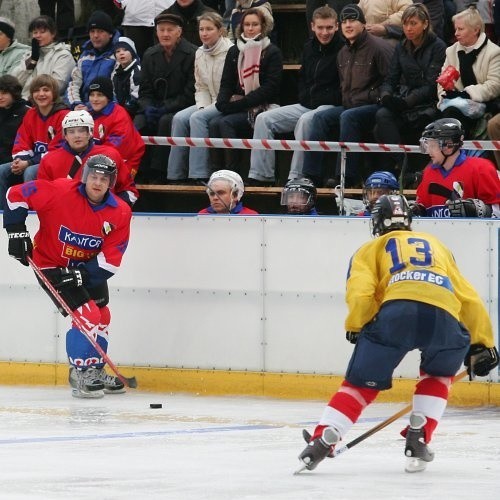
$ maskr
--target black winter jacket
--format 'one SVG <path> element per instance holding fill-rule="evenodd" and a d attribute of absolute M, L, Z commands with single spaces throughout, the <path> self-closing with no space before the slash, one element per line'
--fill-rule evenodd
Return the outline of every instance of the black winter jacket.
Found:
<path fill-rule="evenodd" d="M 341 105 L 341 98 L 340 81 L 337 69 L 337 54 L 344 44 L 338 32 L 336 32 L 330 43 L 326 45 L 322 45 L 314 35 L 304 46 L 302 57 L 302 64 L 299 74 L 298 90 L 299 102 L 302 106 L 311 109 L 315 109 L 321 105 Z"/>
<path fill-rule="evenodd" d="M 445 58 L 446 44 L 434 34 L 430 34 L 421 46 L 413 52 L 411 42 L 405 39 L 396 46 L 391 63 L 390 69 L 381 88 L 381 98 L 385 95 L 403 95 L 409 107 L 425 104 L 434 105 L 437 101 L 437 94 L 436 79 L 440 73 Z"/>
<path fill-rule="evenodd" d="M 283 69 L 282 54 L 279 48 L 271 43 L 266 49 L 262 51 L 259 75 L 260 87 L 246 95 L 239 82 L 238 69 L 237 63 L 238 63 L 239 50 L 237 45 L 232 46 L 227 53 L 225 61 L 221 80 L 221 84 L 215 107 L 224 114 L 230 114 L 245 111 L 260 105 L 279 104 L 280 87 Z M 233 95 L 239 95 L 243 96 L 241 100 L 229 101 Z"/>
<path fill-rule="evenodd" d="M 186 40 L 181 38 L 169 62 L 166 58 L 162 46 L 158 44 L 146 50 L 142 60 L 141 71 L 141 82 L 139 92 L 139 112 L 143 110 L 148 106 L 163 107 L 166 113 L 173 113 L 186 108 L 195 103 L 194 96 L 195 89 L 194 84 L 194 63 L 197 47 Z"/>
<path fill-rule="evenodd" d="M 26 112 L 30 109 L 27 102 L 21 99 L 21 100 L 14 102 L 10 108 L 0 108 L 0 164 L 12 162 L 12 150 L 17 131 L 21 123 Z"/>

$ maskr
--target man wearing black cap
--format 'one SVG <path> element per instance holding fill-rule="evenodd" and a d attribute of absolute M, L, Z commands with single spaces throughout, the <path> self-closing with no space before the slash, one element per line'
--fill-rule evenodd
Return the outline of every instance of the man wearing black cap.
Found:
<path fill-rule="evenodd" d="M 201 0 L 176 0 L 165 12 L 177 15 L 181 17 L 183 21 L 183 37 L 188 41 L 192 43 L 198 47 L 202 45 L 199 35 L 198 28 L 198 17 L 205 12 L 209 11 L 213 11 L 213 9 L 204 4 Z"/>
<path fill-rule="evenodd" d="M 366 20 L 363 12 L 357 4 L 349 4 L 343 8 L 339 17 L 342 32 L 347 44 L 338 52 L 337 63 L 340 78 L 342 97 L 342 105 L 315 114 L 312 120 L 310 140 L 337 140 L 345 142 L 360 142 L 375 127 L 375 115 L 379 106 L 380 88 L 385 76 L 389 71 L 390 60 L 393 52 L 393 47 L 388 41 L 370 34 L 365 29 Z M 348 153 L 345 177 L 345 187 L 353 187 L 362 183 L 360 168 L 361 153 Z M 324 154 L 320 152 L 305 152 L 303 175 L 316 179 L 321 177 L 321 164 Z M 338 160 L 336 175 L 340 175 L 340 164 Z"/>
<path fill-rule="evenodd" d="M 4 17 L 0 17 L 0 76 L 11 74 L 12 69 L 15 67 L 28 56 L 31 50 L 29 46 L 18 42 L 15 38 L 15 24 L 9 19 Z"/>
<path fill-rule="evenodd" d="M 110 16 L 104 12 L 100 11 L 94 11 L 90 17 L 88 22 L 89 40 L 82 46 L 82 52 L 72 73 L 66 93 L 66 98 L 72 109 L 86 109 L 85 103 L 88 99 L 89 89 L 89 85 L 92 80 L 99 76 L 110 77 L 115 65 L 114 48 L 114 44 L 118 41 L 120 34 L 114 27 Z"/>
<path fill-rule="evenodd" d="M 159 43 L 147 50 L 144 55 L 141 70 L 141 80 L 139 92 L 139 109 L 134 122 L 141 135 L 147 135 L 170 136 L 172 120 L 175 113 L 194 104 L 194 60 L 197 47 L 183 38 L 183 22 L 181 17 L 171 13 L 166 9 L 155 18 L 156 32 Z M 166 176 L 169 148 L 164 146 L 149 146 L 150 172 L 146 172 L 146 160 L 141 168 L 141 174 L 146 175 L 144 181 L 166 182 Z"/>

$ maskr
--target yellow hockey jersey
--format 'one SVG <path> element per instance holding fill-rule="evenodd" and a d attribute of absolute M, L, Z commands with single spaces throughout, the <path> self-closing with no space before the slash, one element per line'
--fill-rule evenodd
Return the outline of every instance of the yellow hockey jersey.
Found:
<path fill-rule="evenodd" d="M 436 306 L 445 310 L 465 325 L 471 336 L 471 343 L 480 343 L 488 347 L 494 347 L 494 341 L 492 324 L 484 304 L 475 289 L 463 276 L 457 266 L 451 251 L 435 237 L 427 233 L 400 230 L 389 232 L 363 245 L 351 258 L 347 279 L 346 300 L 348 307 L 348 315 L 345 322 L 346 331 L 359 332 L 365 324 L 372 320 L 384 302 L 401 299 L 418 301 Z"/>

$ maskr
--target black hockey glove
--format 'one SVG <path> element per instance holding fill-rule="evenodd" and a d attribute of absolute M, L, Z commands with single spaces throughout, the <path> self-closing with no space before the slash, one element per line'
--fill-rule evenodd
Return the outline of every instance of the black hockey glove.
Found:
<path fill-rule="evenodd" d="M 59 268 L 47 269 L 43 271 L 55 289 L 60 290 L 79 287 L 85 285 L 88 279 L 88 272 L 83 268 L 69 268 L 57 267 Z"/>
<path fill-rule="evenodd" d="M 466 99 L 470 99 L 470 96 L 467 91 L 461 91 L 454 89 L 454 90 L 445 91 L 444 98 L 449 99 L 457 98 L 460 97 Z"/>
<path fill-rule="evenodd" d="M 9 240 L 8 247 L 8 254 L 20 262 L 25 266 L 29 265 L 27 258 L 32 256 L 33 245 L 28 231 L 25 224 L 14 224 L 6 227 L 6 232 L 7 230 Z"/>
<path fill-rule="evenodd" d="M 451 217 L 467 217 L 490 218 L 492 214 L 492 210 L 490 205 L 485 204 L 482 200 L 470 198 L 465 199 L 449 200 L 445 201 L 449 209 Z"/>
<path fill-rule="evenodd" d="M 427 211 L 426 210 L 425 206 L 413 200 L 409 202 L 409 207 L 412 214 L 412 215 L 416 217 L 425 216 Z"/>
<path fill-rule="evenodd" d="M 356 344 L 359 336 L 359 332 L 346 331 L 346 340 L 352 344 Z"/>
<path fill-rule="evenodd" d="M 498 366 L 499 362 L 499 355 L 496 347 L 488 348 L 481 344 L 472 344 L 469 349 L 464 361 L 464 364 L 467 368 L 470 380 L 475 375 L 482 377 L 487 376 L 492 369 Z"/>

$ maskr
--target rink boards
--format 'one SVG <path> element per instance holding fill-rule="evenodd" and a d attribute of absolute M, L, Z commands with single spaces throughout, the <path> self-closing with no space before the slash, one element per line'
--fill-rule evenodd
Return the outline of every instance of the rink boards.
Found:
<path fill-rule="evenodd" d="M 246 394 L 298 398 L 322 398 L 339 384 L 353 347 L 345 341 L 343 324 L 346 313 L 344 298 L 346 271 L 351 254 L 370 237 L 369 220 L 361 218 L 325 217 L 303 218 L 272 216 L 243 217 L 137 214 L 133 219 L 130 244 L 119 272 L 110 282 L 112 321 L 110 355 L 126 372 L 136 375 L 142 388 L 216 394 Z M 0 347 L 0 383 L 66 383 L 65 334 L 69 321 L 60 316 L 37 284 L 31 271 L 12 260 L 5 251 L 0 255 L 3 335 Z M 451 248 L 462 271 L 477 289 L 488 308 L 498 337 L 498 270 L 499 222 L 490 220 L 427 220 L 416 221 L 413 228 L 435 234 Z M 500 403 L 498 376 L 496 372 L 490 379 L 493 383 L 460 383 L 454 392 L 459 404 Z M 388 400 L 405 400 L 418 374 L 418 353 L 411 353 L 397 369 L 395 386 L 387 395 Z M 37 226 L 36 216 L 30 215 L 28 225 L 33 235 Z"/>

